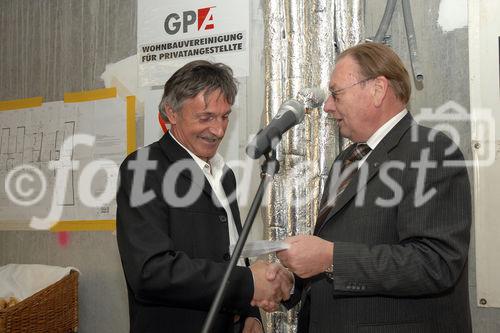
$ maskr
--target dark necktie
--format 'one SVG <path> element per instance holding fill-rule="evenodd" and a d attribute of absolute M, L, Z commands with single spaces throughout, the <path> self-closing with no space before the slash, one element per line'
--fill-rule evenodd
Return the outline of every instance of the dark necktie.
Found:
<path fill-rule="evenodd" d="M 365 143 L 354 143 L 355 147 L 347 157 L 343 160 L 341 168 L 340 177 L 342 179 L 341 183 L 337 187 L 335 193 L 331 193 L 331 197 L 326 196 L 326 199 L 321 203 L 316 224 L 316 229 L 324 223 L 328 215 L 339 197 L 348 185 L 356 173 L 358 169 L 357 165 L 361 159 L 369 153 L 372 149 Z M 324 190 L 325 191 L 330 191 L 328 182 Z M 328 180 L 332 182 L 332 179 Z"/>

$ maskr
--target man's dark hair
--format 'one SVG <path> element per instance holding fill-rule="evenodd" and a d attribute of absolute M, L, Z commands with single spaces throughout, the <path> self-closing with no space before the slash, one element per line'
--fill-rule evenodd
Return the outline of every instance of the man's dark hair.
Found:
<path fill-rule="evenodd" d="M 234 104 L 236 93 L 237 95 L 237 82 L 233 75 L 232 69 L 226 65 L 221 63 L 213 63 L 203 60 L 196 60 L 185 65 L 175 72 L 165 83 L 163 96 L 159 106 L 159 110 L 162 117 L 166 122 L 168 120 L 166 115 L 165 106 L 170 106 L 174 112 L 178 112 L 186 100 L 197 96 L 200 92 L 204 93 L 205 103 L 208 96 L 216 90 L 220 90 L 221 94 L 230 105 Z"/>

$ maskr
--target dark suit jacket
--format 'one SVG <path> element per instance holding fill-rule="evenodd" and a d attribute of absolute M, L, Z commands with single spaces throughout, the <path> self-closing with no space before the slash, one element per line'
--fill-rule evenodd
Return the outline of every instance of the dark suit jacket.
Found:
<path fill-rule="evenodd" d="M 416 125 L 409 113 L 396 125 L 371 153 L 365 162 L 368 172 L 359 171 L 339 198 L 324 224 L 316 226 L 315 235 L 334 242 L 334 260 L 333 281 L 322 274 L 307 281 L 297 281 L 299 286 L 304 282 L 307 286 L 299 322 L 302 332 L 385 332 L 471 332 L 470 312 L 468 294 L 467 260 L 471 219 L 471 204 L 469 178 L 459 149 L 445 150 L 455 144 L 441 132 L 434 136 L 429 129 Z M 337 160 L 342 160 L 350 151 L 344 151 Z M 459 166 L 448 166 L 449 162 L 458 162 Z M 431 161 L 424 173 L 425 160 Z M 395 204 L 386 202 L 396 197 Z"/>
<path fill-rule="evenodd" d="M 143 188 L 137 187 L 148 195 L 154 195 L 154 199 L 137 207 L 131 206 L 131 193 L 135 180 L 139 185 L 140 172 L 133 170 L 138 151 L 127 157 L 120 167 L 120 185 L 117 196 L 117 240 L 128 289 L 130 320 L 130 333 L 200 332 L 206 316 L 220 284 L 230 258 L 227 214 L 212 193 L 211 188 L 202 171 L 190 155 L 167 133 L 157 142 L 140 150 L 156 165 L 147 171 Z M 253 277 L 248 267 L 236 267 L 230 279 L 223 303 L 214 323 L 213 332 L 233 332 L 233 320 L 235 315 L 258 317 L 258 309 L 249 307 L 253 294 Z M 224 190 L 229 194 L 236 189 L 234 173 L 228 168 L 222 181 Z M 241 228 L 238 206 L 235 199 L 231 204 L 231 210 L 239 232 Z M 177 203 L 172 200 L 173 194 L 182 199 Z M 174 171 L 175 166 L 180 166 L 180 175 Z M 189 195 L 190 190 L 197 195 Z"/>

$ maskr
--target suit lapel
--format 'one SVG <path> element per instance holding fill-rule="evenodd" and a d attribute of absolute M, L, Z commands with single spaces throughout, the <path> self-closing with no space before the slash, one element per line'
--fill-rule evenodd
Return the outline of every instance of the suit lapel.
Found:
<path fill-rule="evenodd" d="M 222 180 L 222 186 L 229 202 L 231 211 L 233 218 L 235 224 L 239 235 L 241 234 L 242 228 L 240 217 L 238 204 L 236 198 L 236 184 L 234 174 L 231 169 L 224 165 Z"/>
<path fill-rule="evenodd" d="M 231 211 L 236 228 L 239 236 L 241 235 L 242 230 L 242 226 L 240 216 L 239 207 L 236 198 L 236 182 L 234 174 L 232 170 L 226 166 L 224 166 L 223 174 L 222 179 L 222 186 L 229 202 Z M 249 258 L 244 258 L 245 265 L 248 267 L 250 266 Z"/>
<path fill-rule="evenodd" d="M 348 185 L 338 198 L 334 206 L 325 220 L 329 219 L 334 215 L 343 207 L 360 191 L 367 186 L 367 184 L 378 172 L 379 167 L 383 162 L 387 160 L 387 152 L 380 149 L 375 149 L 370 155 L 367 159 L 362 166 L 362 168 L 368 167 L 368 175 L 363 174 L 364 171 L 360 170 L 355 174 Z"/>
<path fill-rule="evenodd" d="M 174 140 L 167 131 L 159 141 L 160 146 L 162 150 L 167 157 L 173 164 L 182 160 L 185 164 L 180 176 L 187 179 L 197 186 L 202 189 L 205 194 L 212 198 L 217 207 L 221 207 L 221 204 L 213 193 L 213 191 L 203 172 L 187 151 Z"/>
<path fill-rule="evenodd" d="M 353 199 L 358 192 L 363 190 L 378 172 L 381 165 L 389 159 L 388 153 L 395 147 L 397 146 L 401 138 L 413 123 L 413 119 L 409 112 L 408 112 L 384 138 L 371 153 L 365 161 L 363 167 L 364 168 L 368 167 L 368 174 L 364 174 L 361 170 L 355 174 L 350 182 L 343 192 L 339 196 L 335 204 L 322 225 L 316 228 L 315 234 L 318 234 L 325 225 L 349 202 Z M 330 184 L 330 180 L 329 178 L 328 184 Z M 328 189 L 325 186 L 325 191 Z"/>
<path fill-rule="evenodd" d="M 334 170 L 334 165 L 340 163 L 349 155 L 354 147 L 352 147 L 352 149 L 346 149 L 340 152 L 338 156 L 335 159 L 329 171 L 327 179 L 324 186 L 323 191 L 320 202 L 319 209 L 320 210 L 321 210 L 323 206 L 327 203 L 329 190 L 332 185 L 331 183 L 334 175 L 333 176 Z"/>
<path fill-rule="evenodd" d="M 212 189 L 203 172 L 185 149 L 184 149 L 167 133 L 158 141 L 163 152 L 172 163 L 182 160 L 186 162 L 189 167 L 182 171 L 180 175 L 191 181 L 202 189 L 213 201 L 217 207 L 222 207 L 221 203 L 214 194 Z M 227 166 L 224 166 L 223 174 L 221 182 L 225 193 L 229 201 L 231 211 L 235 225 L 237 229 L 238 235 L 240 235 L 242 231 L 239 209 L 236 197 L 231 198 L 231 195 L 235 195 L 236 185 L 234 174 Z M 249 258 L 244 259 L 246 266 L 250 266 Z M 197 174 L 194 176 L 188 171 L 191 170 Z"/>

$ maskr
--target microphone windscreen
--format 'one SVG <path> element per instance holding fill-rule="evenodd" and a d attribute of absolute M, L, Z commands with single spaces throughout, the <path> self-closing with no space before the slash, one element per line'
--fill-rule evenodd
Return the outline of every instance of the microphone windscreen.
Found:
<path fill-rule="evenodd" d="M 297 100 L 304 104 L 305 108 L 316 108 L 320 107 L 323 103 L 326 97 L 324 90 L 318 87 L 314 87 L 312 88 L 304 88 L 299 91 L 297 95 Z"/>

